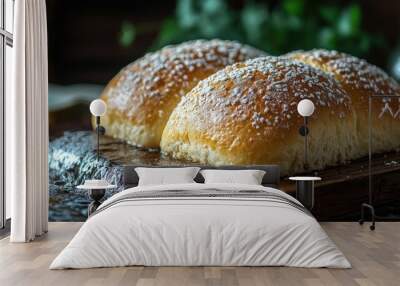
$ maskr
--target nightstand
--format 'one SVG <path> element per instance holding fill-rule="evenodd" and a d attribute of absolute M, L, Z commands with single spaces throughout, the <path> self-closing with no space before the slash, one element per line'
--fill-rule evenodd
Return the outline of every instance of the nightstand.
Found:
<path fill-rule="evenodd" d="M 299 176 L 297 177 L 290 177 L 289 180 L 296 181 L 296 197 L 307 209 L 311 210 L 314 206 L 314 182 L 322 179 L 319 177 L 315 177 Z"/>
<path fill-rule="evenodd" d="M 101 200 L 104 196 L 107 189 L 112 189 L 117 187 L 115 185 L 97 186 L 84 185 L 86 184 L 77 186 L 78 189 L 83 189 L 88 191 L 88 195 L 93 201 L 89 204 L 88 209 L 88 217 L 93 213 L 94 213 L 101 203 Z"/>

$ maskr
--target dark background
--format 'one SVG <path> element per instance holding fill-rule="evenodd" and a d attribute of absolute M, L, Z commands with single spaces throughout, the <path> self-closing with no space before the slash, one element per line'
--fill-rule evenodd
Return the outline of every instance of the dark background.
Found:
<path fill-rule="evenodd" d="M 106 1 L 102 0 L 88 1 L 47 0 L 49 55 L 49 81 L 61 84 L 68 84 L 80 82 L 103 84 L 107 83 L 121 68 L 144 54 L 156 38 L 163 19 L 174 12 L 175 1 L 156 1 L 152 0 L 140 1 Z M 141 32 L 136 38 L 132 46 L 128 47 L 121 46 L 118 41 L 121 31 L 121 27 L 124 21 L 130 21 L 136 24 L 145 26 L 146 30 Z"/>
<path fill-rule="evenodd" d="M 160 1 L 150 0 L 140 1 L 96 0 L 90 1 L 68 0 L 47 0 L 49 43 L 49 76 L 50 82 L 59 84 L 88 83 L 106 84 L 121 68 L 141 56 L 154 47 L 159 36 L 160 30 L 167 19 L 176 16 L 177 1 L 169 0 Z M 382 38 L 384 42 L 382 46 L 370 48 L 363 56 L 388 71 L 390 64 L 390 58 L 400 41 L 400 1 L 394 0 L 367 0 L 365 1 L 303 1 L 310 6 L 316 7 L 316 2 L 334 6 L 341 9 L 353 4 L 359 5 L 362 12 L 362 30 Z M 279 10 L 284 1 L 252 1 L 236 0 L 234 1 L 224 1 L 228 6 L 230 11 L 239 11 L 249 3 L 254 3 L 267 6 L 270 11 L 274 9 Z M 135 39 L 130 45 L 124 46 L 119 43 L 124 23 L 129 23 L 135 26 Z M 295 42 L 286 46 L 300 49 L 305 48 L 300 41 L 297 46 Z M 229 38 L 236 37 L 226 33 L 222 36 Z M 272 42 L 276 39 L 267 39 Z M 317 15 L 317 11 L 311 15 Z"/>

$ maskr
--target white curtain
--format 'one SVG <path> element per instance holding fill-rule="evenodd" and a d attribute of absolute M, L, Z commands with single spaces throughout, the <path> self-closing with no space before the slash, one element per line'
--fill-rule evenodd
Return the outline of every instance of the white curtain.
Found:
<path fill-rule="evenodd" d="M 47 161 L 48 147 L 48 84 L 47 29 L 45 0 L 16 0 L 15 5 L 14 40 L 14 56 L 13 91 L 10 97 L 6 97 L 6 187 L 11 189 L 11 231 L 10 242 L 26 242 L 30 241 L 46 232 L 48 228 L 48 165 Z"/>

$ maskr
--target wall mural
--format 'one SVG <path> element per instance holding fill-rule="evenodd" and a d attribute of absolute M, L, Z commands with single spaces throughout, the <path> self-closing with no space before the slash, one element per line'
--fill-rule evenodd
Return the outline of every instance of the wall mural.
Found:
<path fill-rule="evenodd" d="M 81 62 L 92 56 L 88 51 L 86 57 L 71 52 L 74 48 L 57 52 L 64 57 L 51 56 L 61 36 L 67 42 L 69 34 L 52 33 L 59 21 L 51 15 L 62 8 L 68 20 L 68 8 L 50 1 L 49 5 L 50 77 L 51 81 L 49 105 L 51 142 L 49 148 L 50 198 L 49 220 L 81 221 L 86 219 L 89 200 L 85 191 L 75 188 L 86 179 L 102 178 L 118 187 L 107 190 L 106 197 L 122 190 L 122 165 L 240 165 L 279 164 L 282 172 L 282 189 L 293 194 L 294 186 L 286 177 L 299 174 L 317 175 L 323 178 L 317 189 L 317 200 L 313 213 L 321 220 L 358 220 L 360 204 L 366 199 L 368 176 L 369 117 L 368 108 L 370 96 L 383 96 L 371 102 L 374 181 L 377 191 L 375 198 L 381 214 L 397 216 L 399 207 L 398 193 L 400 165 L 400 99 L 383 97 L 386 95 L 400 95 L 400 86 L 396 79 L 398 74 L 387 69 L 370 54 L 379 50 L 383 42 L 394 40 L 370 32 L 363 27 L 362 14 L 369 9 L 353 2 L 341 7 L 309 1 L 283 1 L 283 5 L 248 3 L 241 8 L 228 5 L 228 1 L 182 1 L 173 4 L 161 22 L 149 16 L 156 24 L 142 20 L 135 23 L 135 17 L 118 8 L 110 20 L 110 27 L 115 27 L 117 37 L 116 46 L 105 45 L 89 63 L 95 63 L 100 52 L 108 49 L 104 62 L 115 60 L 114 64 L 95 64 L 105 70 L 100 72 L 86 64 L 68 65 L 64 58 Z M 89 102 L 100 98 L 108 110 L 97 119 L 89 112 Z M 95 28 L 83 20 L 97 15 L 95 11 L 87 12 L 82 6 L 83 15 L 76 20 L 82 27 Z M 152 34 L 158 35 L 150 43 L 149 49 L 138 54 L 137 50 L 147 42 L 139 39 Z M 290 37 L 299 33 L 310 38 L 294 45 Z M 104 128 L 98 148 L 96 130 L 98 123 Z M 279 23 L 266 15 L 290 19 Z M 329 41 L 322 36 L 328 31 L 335 40 Z M 310 106 L 298 106 L 303 99 L 311 101 Z M 96 36 L 91 33 L 86 36 L 96 44 Z M 292 21 L 297 21 L 297 26 L 286 26 Z M 157 33 L 147 30 L 155 25 Z M 321 13 L 311 13 L 316 6 Z M 59 69 L 61 63 L 67 64 L 67 68 Z M 100 15 L 105 4 L 97 8 Z M 228 25 L 234 21 L 239 21 L 239 25 Z M 134 57 L 129 56 L 131 50 L 136 52 Z"/>

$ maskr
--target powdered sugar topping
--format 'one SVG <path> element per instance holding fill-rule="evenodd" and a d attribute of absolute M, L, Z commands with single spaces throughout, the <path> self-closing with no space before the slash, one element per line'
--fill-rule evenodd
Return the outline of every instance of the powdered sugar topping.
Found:
<path fill-rule="evenodd" d="M 190 101 L 196 101 L 194 110 L 189 111 L 199 115 L 207 122 L 208 118 L 212 118 L 212 124 L 230 125 L 243 120 L 249 120 L 254 129 L 261 131 L 256 134 L 265 135 L 266 127 L 274 126 L 288 128 L 294 125 L 293 117 L 299 118 L 297 111 L 297 105 L 300 100 L 306 98 L 311 99 L 316 106 L 317 114 L 319 109 L 335 107 L 335 114 L 341 118 L 349 111 L 350 99 L 333 78 L 319 70 L 299 62 L 279 57 L 263 57 L 232 65 L 214 74 L 205 80 L 201 81 L 189 94 L 182 99 L 180 106 L 184 107 Z M 199 120 L 198 124 L 206 128 L 211 128 Z"/>
<path fill-rule="evenodd" d="M 399 84 L 380 68 L 365 61 L 365 60 L 343 53 L 318 49 L 315 49 L 310 51 L 297 51 L 289 54 L 286 56 L 293 58 L 298 59 L 312 65 L 319 67 L 327 72 L 335 75 L 344 86 L 345 90 L 360 90 L 363 92 L 363 96 L 367 97 L 369 95 L 400 95 L 400 88 Z"/>
<path fill-rule="evenodd" d="M 144 105 L 152 105 L 151 112 L 148 116 L 158 116 L 163 113 L 163 106 L 169 97 L 175 97 L 177 100 L 192 88 L 197 82 L 225 66 L 264 54 L 264 53 L 248 46 L 243 45 L 236 42 L 217 40 L 205 41 L 207 40 L 196 40 L 173 46 L 168 46 L 157 52 L 148 54 L 124 68 L 114 80 L 109 85 L 104 95 L 107 99 L 110 110 L 115 109 L 124 113 L 129 117 L 134 117 Z"/>

